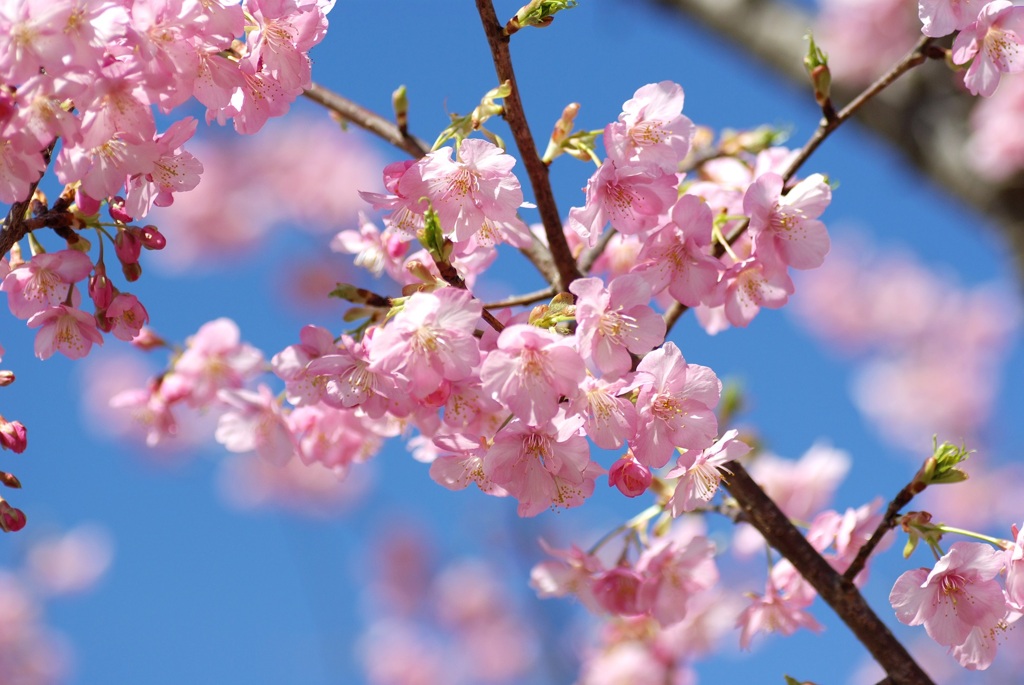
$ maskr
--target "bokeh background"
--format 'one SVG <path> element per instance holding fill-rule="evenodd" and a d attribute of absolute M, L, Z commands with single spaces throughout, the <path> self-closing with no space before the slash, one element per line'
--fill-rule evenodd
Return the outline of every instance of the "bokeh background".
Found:
<path fill-rule="evenodd" d="M 26 486 L 11 499 L 30 516 L 26 531 L 2 538 L 0 564 L 32 587 L 35 600 L 21 612 L 0 607 L 0 628 L 39 626 L 38 650 L 62 682 L 83 685 L 134 683 L 360 684 L 365 683 L 569 683 L 596 630 L 572 601 L 536 599 L 527 586 L 530 566 L 544 558 L 536 539 L 586 546 L 648 503 L 626 500 L 599 481 L 597 496 L 583 508 L 518 520 L 514 502 L 440 489 L 398 440 L 340 485 L 323 474 L 269 472 L 251 455 L 227 455 L 212 440 L 212 422 L 199 420 L 178 446 L 150 451 L 104 405 L 112 389 L 140 383 L 167 363 L 163 351 L 145 355 L 111 339 L 84 362 L 33 359 L 32 332 L 10 317 L 3 323 L 4 365 L 19 379 L 0 394 L 0 410 L 29 426 L 30 448 L 4 460 Z M 1020 285 L 1007 249 L 990 224 L 917 176 L 895 153 L 853 124 L 835 134 L 803 170 L 825 172 L 838 187 L 826 216 L 836 250 L 823 271 L 800 279 L 789 308 L 762 312 L 748 329 L 707 336 L 688 314 L 672 333 L 687 358 L 742 386 L 746 402 L 739 423 L 757 432 L 770 452 L 795 460 L 821 440 L 851 455 L 853 467 L 833 499 L 838 510 L 894 495 L 930 451 L 932 434 L 976 448 L 970 484 L 936 493 L 926 504 L 942 520 L 1004 536 L 1021 520 L 1024 352 L 1019 333 Z M 327 247 L 335 232 L 356 227 L 357 190 L 381 190 L 380 168 L 404 156 L 355 130 L 343 131 L 312 103 L 297 102 L 290 115 L 249 140 L 202 124 L 194 152 L 208 168 L 201 187 L 154 220 L 169 238 L 168 254 L 146 254 L 144 277 L 132 288 L 149 309 L 152 326 L 169 340 L 182 341 L 207 321 L 226 315 L 238 322 L 244 339 L 270 355 L 297 340 L 300 326 L 315 322 L 340 332 L 344 304 L 324 296 L 338 280 L 380 287 Z M 539 141 L 568 102 L 580 102 L 579 128 L 603 128 L 640 85 L 668 79 L 684 86 L 686 116 L 717 131 L 770 125 L 789 131 L 794 148 L 811 135 L 820 115 L 807 88 L 794 87 L 710 33 L 642 2 L 585 2 L 544 30 L 522 31 L 512 43 L 523 100 Z M 485 39 L 470 3 L 338 1 L 327 38 L 313 53 L 315 80 L 378 112 L 388 113 L 394 87 L 408 85 L 411 130 L 429 141 L 448 123 L 446 112 L 467 113 L 496 82 Z M 817 682 L 873 682 L 865 652 L 819 602 L 814 611 L 827 631 L 758 639 L 751 653 L 738 651 L 738 631 L 726 631 L 720 652 L 693 665 L 700 682 L 782 682 L 782 673 Z M 886 599 L 894 577 L 909 567 L 932 564 L 924 549 L 904 562 L 899 542 L 875 565 L 865 594 L 882 615 L 892 618 Z M 505 254 L 478 287 L 485 299 L 541 286 L 517 255 Z M 1020 630 L 1008 633 L 1003 666 L 984 676 L 968 674 L 924 644 L 930 669 L 945 682 L 1007 682 Z M 492 635 L 467 635 L 453 611 L 471 596 L 487 598 L 510 623 Z M 551 170 L 561 213 L 584 202 L 580 191 L 593 167 L 563 157 Z M 738 559 L 726 550 L 721 565 L 753 591 L 763 590 L 764 555 Z M 926 639 L 922 630 L 906 630 L 890 621 L 913 646 Z M 900 331 L 901 325 L 929 331 L 930 345 Z M 511 16 L 518 4 L 498 1 L 498 16 Z M 397 682 L 400 668 L 411 668 L 416 678 Z M 727 529 L 714 522 L 724 546 Z"/>

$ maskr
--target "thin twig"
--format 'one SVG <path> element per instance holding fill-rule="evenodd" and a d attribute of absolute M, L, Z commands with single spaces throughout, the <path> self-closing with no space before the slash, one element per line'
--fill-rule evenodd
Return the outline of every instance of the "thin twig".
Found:
<path fill-rule="evenodd" d="M 895 527 L 900 510 L 904 507 L 920 492 L 924 489 L 923 484 L 916 479 L 902 488 L 889 504 L 883 517 L 869 539 L 858 551 L 856 556 L 844 573 L 844 578 L 852 581 L 865 566 L 870 556 L 886 534 Z"/>
<path fill-rule="evenodd" d="M 818 128 L 793 160 L 782 175 L 784 181 L 790 180 L 803 164 L 829 135 L 855 114 L 860 108 L 911 69 L 924 63 L 927 58 L 926 50 L 934 39 L 927 37 L 922 37 L 910 52 L 909 52 L 885 74 L 869 86 L 844 108 L 831 120 L 823 119 Z"/>
<path fill-rule="evenodd" d="M 814 588 L 844 622 L 885 671 L 894 685 L 933 685 L 932 681 L 866 602 L 852 581 L 842 576 L 832 568 L 753 479 L 740 463 L 732 461 L 724 465 L 732 473 L 723 479 L 724 484 L 745 513 L 749 521 L 761 534 L 770 545 L 791 562 L 796 569 Z"/>
<path fill-rule="evenodd" d="M 551 298 L 556 294 L 556 290 L 552 286 L 544 289 L 507 298 L 506 299 L 484 304 L 484 309 L 499 309 L 536 303 Z"/>
<path fill-rule="evenodd" d="M 314 82 L 303 94 L 311 100 L 323 106 L 343 119 L 379 137 L 415 158 L 423 157 L 429 150 L 429 146 L 421 140 L 402 131 L 398 125 L 342 96 Z"/>
<path fill-rule="evenodd" d="M 503 24 L 499 22 L 491 0 L 475 0 L 489 44 L 499 83 L 510 82 L 512 92 L 503 101 L 505 119 L 509 126 L 533 189 L 535 200 L 547 238 L 548 246 L 558 271 L 558 282 L 553 284 L 561 291 L 567 291 L 569 283 L 582 276 L 563 233 L 563 225 L 549 180 L 549 169 L 540 158 L 526 118 L 512 64 L 509 48 L 509 37 L 503 34 Z"/>

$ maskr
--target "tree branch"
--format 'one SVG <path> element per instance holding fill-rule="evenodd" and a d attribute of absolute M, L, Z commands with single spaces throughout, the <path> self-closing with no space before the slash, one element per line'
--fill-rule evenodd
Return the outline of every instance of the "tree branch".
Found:
<path fill-rule="evenodd" d="M 506 121 L 510 128 L 520 156 L 531 182 L 537 207 L 544 227 L 549 249 L 558 272 L 558 281 L 552 284 L 565 293 L 572 281 L 582 276 L 563 233 L 563 225 L 549 180 L 549 170 L 540 158 L 526 118 L 512 64 L 509 46 L 509 37 L 503 33 L 503 25 L 499 21 L 490 0 L 475 0 L 492 54 L 499 83 L 510 82 L 511 94 L 503 100 Z"/>
<path fill-rule="evenodd" d="M 786 557 L 844 622 L 885 671 L 894 685 L 932 685 L 932 681 L 869 606 L 851 580 L 843 577 L 828 564 L 778 507 L 755 482 L 740 463 L 732 460 L 723 466 L 732 474 L 723 480 L 728 490 L 737 501 L 749 521 L 773 548 Z"/>
<path fill-rule="evenodd" d="M 429 152 L 429 146 L 421 140 L 401 130 L 398 125 L 344 97 L 314 82 L 303 94 L 309 99 L 323 106 L 344 120 L 380 137 L 385 141 L 406 152 L 414 158 L 421 158 Z"/>
<path fill-rule="evenodd" d="M 966 151 L 969 111 L 976 100 L 962 91 L 944 64 L 918 70 L 903 88 L 888 90 L 864 109 L 857 120 L 885 140 L 930 179 L 993 220 L 1015 253 L 1020 273 L 1024 274 L 1024 171 L 1002 182 L 989 181 L 965 170 L 969 168 Z M 805 48 L 804 35 L 814 23 L 814 18 L 782 0 L 648 0 L 680 18 L 685 15 L 696 19 L 793 82 L 807 88 L 810 102 L 810 85 L 802 60 Z M 833 94 L 846 101 L 853 96 L 856 90 L 841 83 L 833 83 Z"/>

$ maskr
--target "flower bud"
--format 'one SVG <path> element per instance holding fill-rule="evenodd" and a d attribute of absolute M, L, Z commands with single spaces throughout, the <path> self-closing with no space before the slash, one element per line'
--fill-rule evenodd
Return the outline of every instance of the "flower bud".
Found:
<path fill-rule="evenodd" d="M 27 446 L 27 434 L 25 426 L 18 421 L 8 421 L 0 415 L 0 447 L 10 450 L 16 453 L 22 453 Z"/>
<path fill-rule="evenodd" d="M 129 216 L 125 209 L 125 200 L 119 196 L 117 197 L 111 198 L 108 204 L 108 212 L 113 220 L 123 223 L 128 223 L 133 221 L 133 217 Z"/>
<path fill-rule="evenodd" d="M 22 529 L 26 524 L 26 515 L 20 510 L 10 506 L 8 502 L 0 498 L 0 530 L 7 532 L 15 532 Z"/>
<path fill-rule="evenodd" d="M 166 239 L 155 225 L 146 225 L 137 230 L 137 234 L 143 247 L 150 250 L 162 250 L 166 245 Z"/>
<path fill-rule="evenodd" d="M 138 262 L 141 252 L 142 244 L 138 236 L 134 231 L 128 230 L 120 230 L 114 240 L 115 251 L 119 260 L 126 265 Z"/>
<path fill-rule="evenodd" d="M 647 491 L 653 480 L 651 471 L 631 457 L 623 457 L 615 462 L 608 474 L 609 486 L 616 486 L 621 493 L 629 497 L 636 497 Z"/>
<path fill-rule="evenodd" d="M 98 311 L 108 308 L 114 295 L 114 289 L 113 285 L 107 277 L 105 271 L 105 267 L 101 264 L 97 264 L 95 268 L 95 272 L 89 281 L 88 289 L 89 295 Z"/>
<path fill-rule="evenodd" d="M 13 371 L 9 370 L 0 370 L 0 387 L 5 387 L 11 385 L 15 380 L 15 375 Z"/>

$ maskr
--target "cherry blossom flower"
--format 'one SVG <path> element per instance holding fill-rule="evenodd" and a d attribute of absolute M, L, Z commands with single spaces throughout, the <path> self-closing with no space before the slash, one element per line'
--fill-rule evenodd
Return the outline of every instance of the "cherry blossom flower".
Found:
<path fill-rule="evenodd" d="M 786 265 L 798 269 L 811 269 L 822 265 L 830 245 L 829 238 L 824 225 L 817 219 L 831 201 L 831 190 L 822 174 L 815 174 L 801 181 L 783 195 L 784 180 L 775 173 L 767 173 L 758 177 L 747 189 L 743 202 L 744 212 L 750 216 L 749 230 L 753 238 L 754 253 L 769 268 L 785 269 Z"/>
<path fill-rule="evenodd" d="M 690 456 L 691 452 L 681 455 L 677 461 L 677 466 L 666 475 L 671 478 L 678 476 L 679 480 L 668 504 L 673 516 L 678 516 L 684 512 L 691 511 L 712 499 L 724 474 L 730 473 L 724 464 L 742 457 L 750 451 L 750 446 L 738 439 L 738 431 L 733 429 L 728 431 L 710 447 L 704 450 L 694 459 Z"/>
<path fill-rule="evenodd" d="M 579 395 L 569 403 L 569 412 L 585 416 L 584 429 L 588 437 L 599 447 L 606 449 L 617 449 L 636 434 L 636 408 L 629 398 L 620 394 L 632 381 L 632 377 L 625 377 L 611 382 L 588 375 L 583 381 Z"/>
<path fill-rule="evenodd" d="M 406 387 L 416 398 L 423 398 L 435 391 L 442 380 L 458 381 L 470 377 L 481 356 L 473 333 L 480 320 L 483 305 L 467 291 L 454 288 L 444 288 L 430 293 L 415 293 L 407 299 L 399 313 L 373 337 L 369 352 L 371 362 L 370 370 L 402 375 L 408 382 Z"/>
<path fill-rule="evenodd" d="M 296 452 L 295 439 L 281 411 L 281 407 L 269 388 L 261 384 L 256 391 L 241 389 L 223 389 L 218 391 L 217 397 L 230 408 L 220 416 L 214 438 L 231 452 L 242 453 L 254 451 L 270 463 L 282 465 L 291 459 Z"/>
<path fill-rule="evenodd" d="M 958 542 L 951 545 L 949 552 L 936 562 L 932 569 L 922 568 L 905 572 L 895 582 L 889 598 L 899 620 L 906 625 L 923 625 L 929 636 L 941 645 L 951 647 L 964 644 L 974 628 L 990 629 L 1006 616 L 1008 608 L 1002 589 L 995 578 L 1005 567 L 1005 555 L 984 543 Z"/>
<path fill-rule="evenodd" d="M 499 227 L 505 223 L 517 230 L 527 231 L 517 212 L 524 201 L 520 184 L 511 170 L 517 161 L 492 143 L 479 139 L 467 139 L 459 146 L 457 160 L 451 161 L 452 148 L 447 147 L 431 152 L 406 170 L 398 184 L 398 196 L 413 199 L 417 204 L 417 212 L 422 215 L 426 207 L 420 201 L 425 197 L 437 213 L 442 229 L 458 243 L 465 243 L 482 231 L 492 243 L 503 230 Z"/>
<path fill-rule="evenodd" d="M 677 180 L 675 174 L 668 174 L 656 168 L 625 166 L 619 167 L 610 159 L 604 162 L 588 181 L 586 188 L 586 201 L 584 207 L 570 208 L 568 224 L 589 246 L 595 245 L 606 224 L 627 235 L 637 234 L 655 227 L 658 223 L 658 217 L 673 204 L 677 196 Z"/>
<path fill-rule="evenodd" d="M 75 308 L 63 305 L 50 307 L 31 316 L 27 323 L 30 328 L 39 328 L 35 341 L 35 355 L 44 360 L 52 356 L 57 350 L 72 359 L 80 359 L 88 354 L 93 344 L 102 345 L 103 338 L 97 327 L 95 317 Z"/>
<path fill-rule="evenodd" d="M 1024 71 L 1024 7 L 1016 6 L 1008 0 L 996 0 L 983 6 L 975 21 L 966 27 L 957 35 L 952 48 L 952 59 L 955 64 L 961 65 L 972 62 L 964 77 L 964 83 L 972 94 L 987 97 L 994 93 L 999 83 L 1001 73 L 1016 73 Z"/>
<path fill-rule="evenodd" d="M 966 28 L 978 18 L 979 10 L 985 5 L 988 0 L 918 0 L 918 13 L 923 25 L 922 32 L 925 36 L 934 37 L 941 37 Z"/>
<path fill-rule="evenodd" d="M 120 293 L 115 295 L 104 313 L 105 317 L 111 326 L 110 332 L 116 337 L 122 340 L 131 341 L 140 333 L 141 329 L 149 320 L 147 311 L 134 295 Z"/>
<path fill-rule="evenodd" d="M 505 328 L 498 337 L 498 347 L 487 354 L 480 370 L 480 376 L 484 389 L 510 409 L 518 418 L 531 425 L 540 425 L 552 419 L 559 410 L 559 398 L 564 396 L 572 401 L 580 391 L 580 386 L 586 374 L 584 364 L 579 354 L 571 345 L 571 340 L 552 332 L 526 324 L 515 324 Z"/>
<path fill-rule="evenodd" d="M 660 468 L 666 464 L 676 448 L 702 450 L 711 445 L 717 433 L 717 419 L 712 411 L 720 399 L 721 383 L 710 368 L 697 365 L 688 365 L 675 343 L 669 341 L 661 348 L 646 355 L 638 366 L 634 384 L 640 388 L 637 400 L 638 422 L 637 433 L 630 443 L 636 459 L 652 468 Z"/>
<path fill-rule="evenodd" d="M 7 293 L 8 305 L 13 315 L 24 320 L 48 308 L 60 305 L 68 298 L 69 290 L 77 282 L 86 278 L 92 269 L 92 262 L 88 255 L 76 250 L 67 249 L 51 253 L 42 253 L 35 255 L 28 261 L 15 268 L 9 270 L 0 284 L 0 290 Z"/>
<path fill-rule="evenodd" d="M 685 617 L 689 598 L 695 593 L 708 589 L 717 583 L 719 575 L 714 560 L 715 544 L 702 535 L 690 535 L 690 530 L 683 531 L 656 539 L 639 557 L 636 568 L 644 576 L 643 584 L 640 590 L 640 597 L 648 612 L 661 626 L 668 626 L 679 622 Z"/>
<path fill-rule="evenodd" d="M 1024 609 L 1024 530 L 1020 529 L 1014 524 L 1011 530 L 1014 538 L 1013 546 L 1010 550 L 1007 565 L 1006 590 L 1009 601 L 1020 609 Z"/>
<path fill-rule="evenodd" d="M 684 103 L 684 94 L 681 86 L 669 81 L 645 85 L 638 89 L 632 98 L 623 104 L 623 110 L 617 121 L 605 126 L 604 141 L 609 155 L 618 165 L 655 166 L 668 173 L 675 173 L 680 162 L 687 156 L 694 130 L 692 122 L 681 114 Z"/>
<path fill-rule="evenodd" d="M 596 476 L 603 471 L 589 459 L 589 447 L 585 438 L 578 433 L 583 420 L 578 417 L 567 419 L 562 417 L 539 426 L 531 426 L 519 420 L 513 420 L 498 433 L 483 459 L 484 472 L 488 479 L 503 488 L 519 501 L 518 512 L 521 517 L 534 516 L 551 507 L 576 507 L 593 493 Z"/>
<path fill-rule="evenodd" d="M 664 320 L 646 304 L 651 300 L 651 287 L 640 275 L 628 274 L 612 280 L 607 289 L 599 278 L 576 279 L 568 289 L 577 296 L 576 317 L 578 323 L 577 334 L 581 353 L 592 360 L 597 369 L 611 379 L 620 377 L 632 368 L 631 354 L 640 355 L 648 352 L 664 340 L 665 328 Z"/>
<path fill-rule="evenodd" d="M 215 398 L 219 389 L 239 389 L 246 380 L 259 371 L 263 363 L 263 355 L 259 350 L 241 341 L 238 326 L 231 319 L 221 318 L 204 324 L 187 342 L 187 347 L 176 362 L 172 373 L 165 377 L 163 383 L 180 386 L 175 398 L 186 397 L 193 406 L 208 406 Z"/>
<path fill-rule="evenodd" d="M 672 221 L 655 233 L 644 243 L 637 260 L 640 264 L 635 271 L 643 274 L 656 293 L 667 288 L 670 295 L 679 302 L 688 306 L 701 304 L 716 305 L 721 303 L 723 291 L 716 287 L 724 267 L 721 262 L 710 255 L 707 249 L 712 240 L 712 215 L 710 207 L 699 197 L 692 195 L 683 195 L 673 206 L 670 214 Z"/>
<path fill-rule="evenodd" d="M 741 649 L 749 649 L 754 635 L 761 632 L 773 632 L 791 636 L 798 628 L 803 627 L 813 631 L 822 631 L 822 627 L 806 609 L 807 600 L 799 595 L 794 596 L 781 591 L 773 578 L 769 576 L 764 595 L 750 595 L 751 602 L 737 620 L 737 627 L 741 628 L 740 643 Z"/>

